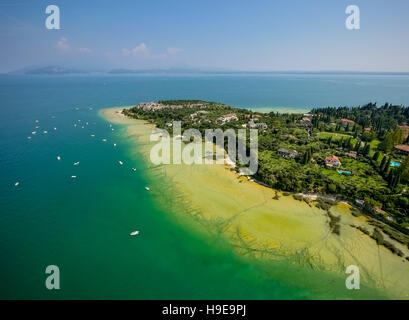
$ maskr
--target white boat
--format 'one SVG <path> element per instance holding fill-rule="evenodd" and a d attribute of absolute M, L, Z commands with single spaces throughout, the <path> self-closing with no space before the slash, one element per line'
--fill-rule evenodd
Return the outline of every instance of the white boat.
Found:
<path fill-rule="evenodd" d="M 91 134 L 91 137 L 95 137 L 95 134 Z"/>
<path fill-rule="evenodd" d="M 123 162 L 122 161 L 118 161 L 120 165 L 123 165 Z"/>
<path fill-rule="evenodd" d="M 139 234 L 139 231 L 134 231 L 129 234 L 132 236 L 134 236 Z"/>
<path fill-rule="evenodd" d="M 106 139 L 102 139 L 103 142 L 106 142 L 108 140 Z"/>
<path fill-rule="evenodd" d="M 115 147 L 118 145 L 115 143 L 112 145 Z"/>
<path fill-rule="evenodd" d="M 79 162 L 74 162 L 73 166 L 74 165 L 75 166 L 79 165 L 80 162 L 78 161 Z"/>
<path fill-rule="evenodd" d="M 35 120 L 36 123 L 39 123 L 39 120 Z"/>
<path fill-rule="evenodd" d="M 59 156 L 57 156 L 57 160 L 61 160 L 61 157 Z"/>
<path fill-rule="evenodd" d="M 135 172 L 136 170 L 136 168 L 132 168 L 131 170 Z"/>
<path fill-rule="evenodd" d="M 49 132 L 45 130 L 44 129 L 43 133 L 46 134 Z"/>
<path fill-rule="evenodd" d="M 34 136 L 36 133 L 36 131 L 31 132 Z"/>
<path fill-rule="evenodd" d="M 149 187 L 145 187 L 145 190 L 150 191 L 150 188 Z"/>
<path fill-rule="evenodd" d="M 74 179 L 78 177 L 74 175 L 72 175 L 72 176 L 70 177 Z"/>
<path fill-rule="evenodd" d="M 17 186 L 21 183 L 17 182 L 13 185 Z"/>
<path fill-rule="evenodd" d="M 55 128 L 54 126 L 54 130 L 57 130 L 56 126 Z"/>
<path fill-rule="evenodd" d="M 28 136 L 27 139 L 31 139 L 31 136 Z"/>

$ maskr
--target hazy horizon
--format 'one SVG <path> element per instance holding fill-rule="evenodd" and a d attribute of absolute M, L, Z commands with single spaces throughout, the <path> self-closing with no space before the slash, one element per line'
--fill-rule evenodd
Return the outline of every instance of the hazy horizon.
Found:
<path fill-rule="evenodd" d="M 114 69 L 151 70 L 183 69 L 208 71 L 239 72 L 372 72 L 409 73 L 409 18 L 409 2 L 402 0 L 391 2 L 382 0 L 326 1 L 277 0 L 273 1 L 263 0 L 256 2 L 227 0 L 222 3 L 212 0 L 201 2 L 156 0 L 136 2 L 125 0 L 120 3 L 106 0 L 99 1 L 97 6 L 94 1 L 71 2 L 54 1 L 3 0 L 0 4 L 0 41 L 2 48 L 0 55 L 0 73 L 6 73 L 30 66 L 60 66 L 88 70 L 109 70 Z M 60 8 L 61 30 L 50 30 L 45 27 L 46 7 L 52 4 Z M 360 7 L 360 30 L 349 30 L 345 27 L 346 7 L 352 4 Z"/>

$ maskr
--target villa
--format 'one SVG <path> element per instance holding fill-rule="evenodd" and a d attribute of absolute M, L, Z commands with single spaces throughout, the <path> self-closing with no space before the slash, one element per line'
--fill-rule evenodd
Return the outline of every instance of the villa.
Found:
<path fill-rule="evenodd" d="M 303 117 L 300 122 L 302 123 L 300 124 L 307 125 L 311 125 L 312 123 L 311 119 L 308 117 Z"/>
<path fill-rule="evenodd" d="M 298 154 L 299 153 L 295 150 L 288 150 L 283 148 L 279 148 L 281 149 L 278 149 L 277 154 L 284 158 L 295 158 Z"/>
<path fill-rule="evenodd" d="M 258 129 L 265 130 L 268 128 L 267 124 L 265 123 L 259 123 L 255 124 L 255 125 Z"/>
<path fill-rule="evenodd" d="M 217 119 L 218 120 L 224 122 L 222 123 L 226 122 L 229 122 L 233 120 L 237 121 L 238 120 L 238 116 L 237 118 L 236 114 L 232 113 L 233 114 L 227 114 L 222 116 Z"/>
<path fill-rule="evenodd" d="M 352 120 L 346 119 L 344 118 L 340 120 L 342 125 L 347 126 L 349 124 L 353 125 L 354 124 L 356 123 Z"/>
<path fill-rule="evenodd" d="M 398 145 L 394 146 L 395 149 L 405 154 L 409 154 L 409 145 L 408 145 L 400 144 L 402 145 Z"/>
<path fill-rule="evenodd" d="M 338 157 L 334 155 L 333 156 L 329 156 L 325 158 L 325 164 L 327 167 L 340 166 L 341 164 L 341 163 Z"/>

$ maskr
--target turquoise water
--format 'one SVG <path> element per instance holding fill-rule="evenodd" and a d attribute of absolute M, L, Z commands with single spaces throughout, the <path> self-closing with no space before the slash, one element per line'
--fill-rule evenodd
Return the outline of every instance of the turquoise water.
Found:
<path fill-rule="evenodd" d="M 409 104 L 409 76 L 334 76 L 304 75 L 262 76 L 208 76 L 82 76 L 58 77 L 0 76 L 0 164 L 1 172 L 0 195 L 0 298 L 133 298 L 156 299 L 234 298 L 265 299 L 292 298 L 296 299 L 341 297 L 336 293 L 320 287 L 318 279 L 298 283 L 289 279 L 296 276 L 299 271 L 288 266 L 259 264 L 234 256 L 230 247 L 222 240 L 208 236 L 201 226 L 183 216 L 183 211 L 175 215 L 159 206 L 144 188 L 147 184 L 146 165 L 141 158 L 130 158 L 131 150 L 121 127 L 114 125 L 115 131 L 98 114 L 98 109 L 161 99 L 200 99 L 217 101 L 241 107 L 258 108 L 282 107 L 302 110 L 324 105 L 357 105 L 371 101 Z M 61 291 L 49 291 L 44 287 L 46 265 L 59 265 L 61 273 Z M 130 238 L 129 233 L 137 229 L 142 231 L 139 238 Z M 275 268 L 275 276 L 266 276 L 266 268 Z M 124 166 L 137 168 L 137 172 L 132 172 Z M 118 164 L 119 159 L 126 164 L 122 167 Z M 79 166 L 72 166 L 75 161 L 80 161 Z"/>

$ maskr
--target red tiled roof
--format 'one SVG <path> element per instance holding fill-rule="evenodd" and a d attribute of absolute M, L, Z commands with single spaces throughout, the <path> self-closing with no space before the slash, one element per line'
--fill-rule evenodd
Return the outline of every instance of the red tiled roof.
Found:
<path fill-rule="evenodd" d="M 341 122 L 354 123 L 356 123 L 352 120 L 351 120 L 343 118 L 342 120 L 341 118 Z"/>
<path fill-rule="evenodd" d="M 402 145 L 396 145 L 394 148 L 402 151 L 409 152 L 409 145 L 404 145 L 400 144 Z"/>
<path fill-rule="evenodd" d="M 339 158 L 337 156 L 333 155 L 334 156 L 330 156 L 326 157 L 326 159 L 324 160 L 334 162 L 339 162 Z"/>

